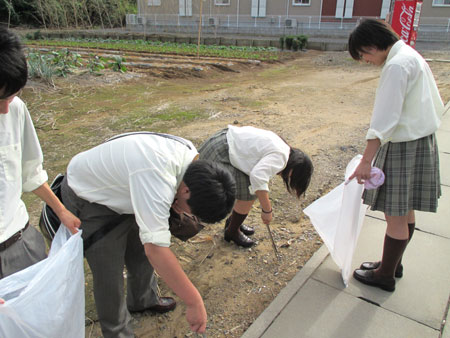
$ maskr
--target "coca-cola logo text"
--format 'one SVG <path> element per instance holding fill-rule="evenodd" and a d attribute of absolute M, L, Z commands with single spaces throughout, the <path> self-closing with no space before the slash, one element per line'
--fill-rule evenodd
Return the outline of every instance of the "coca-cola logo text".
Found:
<path fill-rule="evenodd" d="M 412 5 L 408 6 L 403 3 L 402 5 L 401 12 L 399 17 L 399 21 L 401 26 L 401 32 L 400 37 L 404 42 L 408 42 L 414 15 L 414 6 Z"/>

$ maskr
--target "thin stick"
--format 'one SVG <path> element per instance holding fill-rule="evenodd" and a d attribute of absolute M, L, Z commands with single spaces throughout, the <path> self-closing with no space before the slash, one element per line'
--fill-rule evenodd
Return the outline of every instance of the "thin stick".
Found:
<path fill-rule="evenodd" d="M 206 259 L 211 253 L 215 247 L 215 243 L 213 241 L 213 244 L 206 256 L 205 256 L 199 264 L 200 266 Z"/>
<path fill-rule="evenodd" d="M 277 259 L 279 260 L 281 259 L 280 257 L 275 243 L 270 229 L 269 224 L 266 224 L 267 229 L 269 234 L 270 239 L 271 239 L 273 250 L 274 248 L 274 253 Z"/>

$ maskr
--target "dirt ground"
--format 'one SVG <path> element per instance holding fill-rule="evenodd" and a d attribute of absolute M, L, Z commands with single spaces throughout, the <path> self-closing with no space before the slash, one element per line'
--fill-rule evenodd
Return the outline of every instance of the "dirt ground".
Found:
<path fill-rule="evenodd" d="M 343 181 L 344 168 L 350 159 L 364 150 L 364 138 L 369 121 L 380 69 L 353 61 L 346 52 L 321 52 L 313 50 L 289 55 L 281 61 L 271 63 L 204 59 L 198 64 L 180 61 L 184 66 L 176 66 L 147 69 L 136 69 L 123 75 L 111 74 L 96 78 L 84 76 L 61 83 L 56 95 L 66 101 L 66 110 L 84 104 L 85 96 L 98 95 L 100 87 L 119 96 L 125 90 L 130 97 L 110 111 L 103 111 L 97 106 L 78 112 L 63 129 L 51 104 L 43 105 L 45 98 L 50 94 L 37 83 L 31 84 L 31 89 L 27 94 L 29 107 L 33 114 L 33 103 L 39 107 L 35 120 L 47 160 L 50 176 L 63 169 L 71 155 L 95 144 L 116 133 L 135 129 L 160 130 L 192 140 L 197 146 L 209 136 L 229 124 L 254 126 L 275 131 L 290 144 L 308 153 L 315 166 L 313 180 L 305 196 L 298 200 L 287 194 L 280 178 L 275 178 L 270 185 L 274 216 L 271 228 L 281 259 L 276 259 L 267 230 L 261 221 L 257 203 L 245 222 L 255 227 L 257 245 L 247 250 L 223 241 L 223 222 L 210 226 L 186 243 L 174 239 L 171 247 L 189 277 L 203 297 L 208 314 L 207 333 L 209 337 L 240 337 L 243 333 L 304 265 L 322 243 L 302 209 Z M 194 337 L 185 319 L 185 305 L 175 296 L 179 303 L 175 311 L 162 315 L 147 313 L 134 315 L 133 323 L 137 337 L 156 338 Z M 140 83 L 139 103 L 147 107 L 147 112 L 156 113 L 167 110 L 169 106 L 176 106 L 184 111 L 199 110 L 203 116 L 185 123 L 149 122 L 129 124 L 130 118 L 121 122 L 121 114 L 130 114 L 131 97 L 135 97 L 130 88 Z M 427 51 L 422 54 L 433 61 L 429 61 L 445 104 L 450 98 L 450 63 L 436 60 L 450 60 L 450 53 Z M 101 336 L 94 310 L 90 310 L 87 314 L 86 338 Z M 50 162 L 60 143 L 69 150 L 66 158 Z M 160 280 L 161 295 L 174 295 Z M 114 100 L 110 98 L 101 101 L 98 106 L 108 105 Z M 62 141 L 62 134 L 69 132 L 72 138 Z M 87 276 L 87 291 L 89 299 L 89 277 Z M 79 94 L 76 98 L 70 97 L 75 92 Z"/>

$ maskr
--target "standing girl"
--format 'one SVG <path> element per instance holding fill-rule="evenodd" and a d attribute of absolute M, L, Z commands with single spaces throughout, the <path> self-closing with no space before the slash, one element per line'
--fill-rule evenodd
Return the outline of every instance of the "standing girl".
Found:
<path fill-rule="evenodd" d="M 385 22 L 366 18 L 349 36 L 349 51 L 354 60 L 361 60 L 382 67 L 381 75 L 376 95 L 370 126 L 366 136 L 367 144 L 362 160 L 350 179 L 356 178 L 359 184 L 369 178 L 372 162 L 374 166 L 384 170 L 386 183 L 377 189 L 365 191 L 363 195 L 364 203 L 370 206 L 372 210 L 384 211 L 387 225 L 381 262 L 365 262 L 354 273 L 354 278 L 365 284 L 375 286 L 387 291 L 395 291 L 395 277 L 401 277 L 403 273 L 401 259 L 404 251 L 413 234 L 415 226 L 414 210 L 436 212 L 438 200 L 441 194 L 440 183 L 438 149 L 435 134 L 440 122 L 443 106 L 434 78 L 428 65 L 419 53 L 399 39 Z"/>

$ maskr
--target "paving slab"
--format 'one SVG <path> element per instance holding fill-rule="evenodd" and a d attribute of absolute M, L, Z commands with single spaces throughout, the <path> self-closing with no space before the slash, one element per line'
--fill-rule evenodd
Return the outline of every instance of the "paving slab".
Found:
<path fill-rule="evenodd" d="M 441 119 L 441 124 L 439 128 L 441 130 L 443 130 L 450 131 L 450 100 L 446 105 L 444 109 L 444 113 Z"/>
<path fill-rule="evenodd" d="M 263 312 L 252 324 L 240 338 L 250 338 L 261 337 L 266 330 L 275 320 L 285 307 L 311 276 L 329 254 L 328 250 L 325 245 L 322 245 L 320 249 L 314 253 L 314 254 L 303 267 L 281 292 L 277 296 Z"/>
<path fill-rule="evenodd" d="M 450 154 L 450 131 L 445 130 L 441 128 L 436 132 L 436 134 L 438 145 L 439 150 L 440 154 L 442 152 Z"/>
<path fill-rule="evenodd" d="M 416 219 L 416 227 L 421 230 L 427 232 L 438 235 L 443 237 L 450 238 L 450 186 L 441 185 L 442 192 L 442 196 L 440 197 L 439 202 L 437 213 L 415 211 Z M 378 211 L 367 210 L 366 215 L 377 219 L 384 220 L 384 215 L 382 212 Z"/>
<path fill-rule="evenodd" d="M 416 212 L 416 225 L 419 229 L 450 239 L 450 186 L 441 186 L 442 191 L 442 195 L 439 200 L 438 204 L 439 202 L 437 213 L 421 212 Z"/>
<path fill-rule="evenodd" d="M 328 338 L 332 337 L 341 338 L 414 338 L 437 337 L 438 332 L 432 328 L 420 324 L 415 321 L 402 316 L 360 299 L 315 280 L 310 279 L 294 297 L 275 321 L 261 337 L 266 338 Z"/>
<path fill-rule="evenodd" d="M 444 325 L 443 330 L 441 338 L 450 338 L 450 322 L 449 324 L 450 318 L 450 314 L 448 311 L 447 314 L 445 323 L 445 327 Z M 449 301 L 450 303 L 450 298 Z"/>
<path fill-rule="evenodd" d="M 449 297 L 450 287 L 450 239 L 420 231 L 416 231 L 413 238 L 404 255 L 404 277 L 397 280 L 396 291 L 392 293 L 384 291 L 378 288 L 367 286 L 351 278 L 347 289 L 343 283 L 338 268 L 329 256 L 315 272 L 312 278 L 336 289 L 352 295 L 356 298 L 360 297 L 376 304 L 387 310 L 401 315 L 436 330 L 440 330 L 441 325 Z M 382 247 L 386 226 L 384 221 L 366 216 L 353 259 L 352 267 L 357 268 L 364 261 L 372 261 L 381 259 Z"/>
<path fill-rule="evenodd" d="M 450 170 L 447 168 L 450 168 L 450 153 L 443 153 L 441 152 L 439 156 L 440 164 L 440 172 L 441 184 L 443 185 L 450 186 Z"/>

